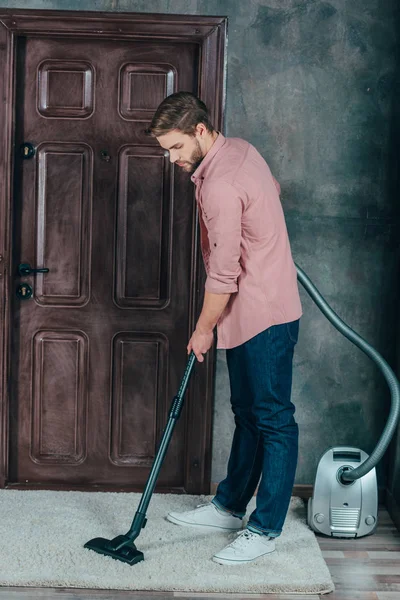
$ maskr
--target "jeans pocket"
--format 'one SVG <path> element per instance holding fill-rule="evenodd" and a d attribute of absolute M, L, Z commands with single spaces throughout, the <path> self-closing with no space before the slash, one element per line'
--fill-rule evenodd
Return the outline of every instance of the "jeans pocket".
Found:
<path fill-rule="evenodd" d="M 295 320 L 295 321 L 287 323 L 286 324 L 287 333 L 290 340 L 293 344 L 296 344 L 298 340 L 299 330 L 299 320 Z"/>

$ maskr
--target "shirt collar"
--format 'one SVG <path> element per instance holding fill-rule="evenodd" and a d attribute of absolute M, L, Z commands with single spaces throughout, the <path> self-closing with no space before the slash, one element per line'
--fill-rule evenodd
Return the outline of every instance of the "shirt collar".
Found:
<path fill-rule="evenodd" d="M 200 164 L 192 175 L 191 179 L 195 184 L 200 180 L 204 179 L 208 167 L 214 157 L 224 144 L 225 142 L 225 137 L 220 132 L 215 141 Z"/>

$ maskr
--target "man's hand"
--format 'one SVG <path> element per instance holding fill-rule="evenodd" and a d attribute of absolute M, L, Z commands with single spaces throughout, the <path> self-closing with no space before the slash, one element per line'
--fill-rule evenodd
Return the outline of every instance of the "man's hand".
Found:
<path fill-rule="evenodd" d="M 199 363 L 204 361 L 203 353 L 204 355 L 211 347 L 213 343 L 214 339 L 213 331 L 201 331 L 197 327 L 188 343 L 187 350 L 189 354 L 193 350 Z"/>

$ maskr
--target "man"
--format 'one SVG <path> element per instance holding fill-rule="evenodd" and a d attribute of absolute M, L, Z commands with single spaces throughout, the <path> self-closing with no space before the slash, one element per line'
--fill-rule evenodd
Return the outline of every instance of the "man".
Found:
<path fill-rule="evenodd" d="M 212 127 L 205 103 L 186 91 L 169 95 L 159 106 L 152 120 L 150 132 L 169 153 L 171 161 L 190 174 L 196 188 L 196 198 L 199 209 L 202 252 L 207 275 L 203 308 L 187 347 L 188 354 L 192 349 L 200 363 L 213 343 L 213 329 L 217 326 L 219 348 L 225 348 L 230 380 L 231 402 L 236 424 L 226 477 L 219 485 L 212 502 L 185 513 L 170 513 L 166 518 L 175 524 L 213 531 L 241 531 L 233 542 L 212 557 L 215 562 L 228 565 L 246 563 L 275 550 L 275 538 L 280 535 L 289 505 L 297 463 L 298 427 L 294 419 L 295 406 L 291 403 L 292 361 L 294 348 L 297 341 L 301 308 L 296 275 L 279 195 L 279 186 L 265 161 L 253 146 L 241 139 L 226 138 Z M 259 483 L 255 508 L 249 518 L 246 529 L 242 529 L 247 506 Z"/>

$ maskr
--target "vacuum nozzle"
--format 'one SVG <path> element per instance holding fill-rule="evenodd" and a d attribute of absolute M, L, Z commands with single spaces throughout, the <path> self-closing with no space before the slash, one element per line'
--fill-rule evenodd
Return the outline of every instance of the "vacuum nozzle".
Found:
<path fill-rule="evenodd" d="M 144 554 L 138 550 L 135 545 L 129 537 L 125 535 L 120 535 L 111 540 L 103 538 L 95 538 L 87 542 L 84 547 L 92 550 L 98 553 L 126 563 L 132 566 L 133 565 L 144 560 Z"/>

